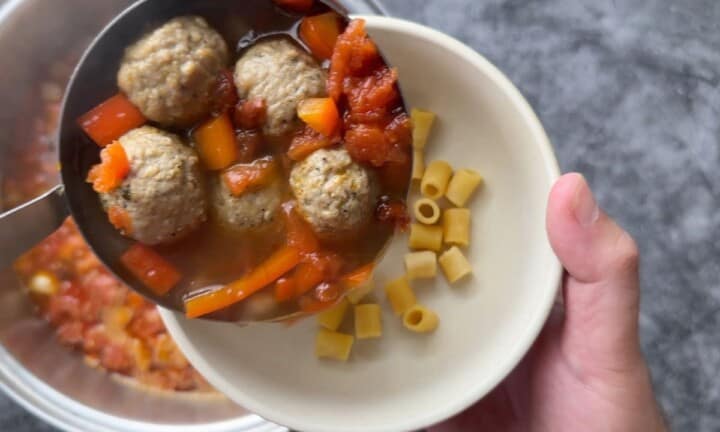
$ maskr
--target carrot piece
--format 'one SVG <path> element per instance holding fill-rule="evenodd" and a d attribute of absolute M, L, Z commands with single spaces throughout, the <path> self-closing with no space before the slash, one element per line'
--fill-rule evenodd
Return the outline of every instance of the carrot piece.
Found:
<path fill-rule="evenodd" d="M 299 251 L 293 247 L 285 246 L 242 278 L 219 289 L 190 298 L 185 301 L 186 314 L 187 318 L 196 318 L 220 310 L 245 299 L 269 285 L 299 264 L 301 257 Z"/>
<path fill-rule="evenodd" d="M 126 153 L 122 145 L 117 141 L 105 147 L 100 153 L 101 163 L 92 167 L 88 173 L 87 182 L 92 184 L 95 191 L 99 193 L 107 193 L 112 191 L 119 187 L 130 172 L 130 164 Z"/>
<path fill-rule="evenodd" d="M 206 167 L 211 170 L 221 170 L 226 168 L 232 164 L 237 160 L 237 151 L 234 128 L 227 113 L 226 113 L 208 121 L 199 127 L 194 131 L 193 136 L 199 156 Z"/>
<path fill-rule="evenodd" d="M 109 208 L 108 213 L 109 220 L 114 227 L 121 232 L 122 235 L 132 235 L 133 231 L 133 227 L 132 220 L 128 212 L 123 207 L 114 206 Z"/>
<path fill-rule="evenodd" d="M 301 161 L 317 150 L 330 146 L 333 142 L 327 137 L 317 132 L 307 125 L 303 130 L 294 136 L 289 149 L 288 154 L 289 158 L 294 161 Z"/>
<path fill-rule="evenodd" d="M 265 186 L 271 183 L 277 178 L 278 172 L 277 165 L 272 157 L 266 157 L 249 164 L 239 164 L 231 167 L 224 171 L 222 175 L 223 180 L 233 196 L 239 197 L 250 188 Z"/>
<path fill-rule="evenodd" d="M 298 12 L 305 12 L 311 9 L 314 3 L 314 0 L 273 0 L 276 4 L 282 7 Z"/>
<path fill-rule="evenodd" d="M 308 224 L 298 213 L 293 202 L 288 202 L 282 205 L 282 212 L 285 221 L 287 240 L 287 244 L 306 255 L 316 252 L 319 248 L 319 241 L 312 229 Z"/>
<path fill-rule="evenodd" d="M 326 60 L 331 59 L 337 39 L 340 34 L 340 17 L 334 12 L 329 12 L 318 15 L 305 17 L 302 21 L 300 27 L 300 37 L 305 43 L 316 57 L 322 60 Z"/>
<path fill-rule="evenodd" d="M 123 265 L 140 281 L 155 294 L 160 296 L 165 294 L 171 290 L 182 278 L 181 273 L 170 263 L 155 251 L 148 247 L 139 243 L 132 245 L 120 258 Z"/>
<path fill-rule="evenodd" d="M 79 118 L 77 122 L 87 135 L 98 145 L 103 147 L 113 142 L 129 131 L 145 124 L 147 120 L 141 112 L 129 101 L 125 95 L 119 93 L 99 105 Z"/>
<path fill-rule="evenodd" d="M 331 137 L 337 130 L 340 122 L 340 116 L 336 105 L 333 99 L 329 98 L 310 98 L 300 102 L 298 106 L 298 117 L 313 129 L 327 137 Z"/>
<path fill-rule="evenodd" d="M 367 282 L 371 277 L 374 270 L 375 265 L 371 263 L 364 266 L 360 267 L 353 271 L 343 276 L 341 279 L 342 284 L 349 289 L 355 288 L 360 286 Z"/>
<path fill-rule="evenodd" d="M 296 287 L 295 279 L 291 277 L 282 277 L 276 281 L 275 286 L 274 293 L 274 297 L 277 302 L 285 302 L 290 300 L 295 297 Z"/>

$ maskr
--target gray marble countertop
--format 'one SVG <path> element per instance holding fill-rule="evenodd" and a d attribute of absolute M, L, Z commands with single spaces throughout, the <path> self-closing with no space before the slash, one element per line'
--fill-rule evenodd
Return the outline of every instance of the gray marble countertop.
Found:
<path fill-rule="evenodd" d="M 642 252 L 642 343 L 651 367 L 658 396 L 675 431 L 720 431 L 720 210 L 720 32 L 720 0 L 640 0 L 384 0 L 391 13 L 441 29 L 471 45 L 503 70 L 521 89 L 546 125 L 564 171 L 578 170 L 587 176 L 603 206 L 637 238 Z M 0 431 L 32 432 L 52 430 L 0 395 Z"/>

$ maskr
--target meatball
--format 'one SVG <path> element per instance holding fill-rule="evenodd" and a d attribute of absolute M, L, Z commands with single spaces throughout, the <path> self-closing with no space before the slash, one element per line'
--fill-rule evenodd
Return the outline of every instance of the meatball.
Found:
<path fill-rule="evenodd" d="M 298 202 L 298 209 L 303 216 L 313 227 L 318 234 L 325 238 L 331 238 L 339 235 L 356 232 L 368 222 L 372 213 L 375 196 L 374 180 L 366 169 L 353 161 L 345 149 L 322 149 L 315 152 L 292 169 L 290 177 L 290 186 Z"/>
<path fill-rule="evenodd" d="M 211 183 L 211 204 L 214 217 L 222 225 L 240 232 L 249 230 L 269 225 L 275 220 L 282 200 L 282 193 L 279 181 L 258 190 L 249 191 L 237 197 L 232 194 L 220 176 L 216 176 Z"/>
<path fill-rule="evenodd" d="M 165 126 L 189 126 L 208 116 L 212 108 L 212 93 L 219 77 L 229 60 L 228 48 L 222 37 L 202 18 L 194 16 L 175 18 L 145 37 L 126 50 L 118 75 L 118 85 L 147 118 Z"/>
<path fill-rule="evenodd" d="M 291 41 L 283 38 L 260 41 L 246 51 L 237 63 L 235 73 L 235 83 L 241 99 L 263 98 L 267 105 L 267 119 L 263 132 L 268 135 L 280 135 L 290 132 L 298 123 L 296 113 L 298 103 L 307 98 L 326 96 L 326 74 L 316 61 L 301 48 Z"/>
<path fill-rule="evenodd" d="M 179 238 L 193 230 L 206 220 L 206 205 L 199 160 L 193 149 L 184 145 L 178 137 L 149 126 L 145 126 L 129 132 L 123 136 L 119 140 L 127 155 L 130 165 L 130 172 L 119 188 L 109 193 L 100 194 L 102 203 L 106 209 L 117 208 L 124 209 L 131 222 L 131 230 L 126 234 L 144 244 L 151 245 L 169 242 Z"/>

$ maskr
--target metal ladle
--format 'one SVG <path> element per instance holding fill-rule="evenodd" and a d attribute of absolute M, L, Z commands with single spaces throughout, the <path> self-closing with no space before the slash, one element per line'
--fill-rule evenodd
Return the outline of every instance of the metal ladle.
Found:
<path fill-rule="evenodd" d="M 99 161 L 98 147 L 91 145 L 76 122 L 79 117 L 100 102 L 117 93 L 116 75 L 125 49 L 141 37 L 174 17 L 193 14 L 207 18 L 213 27 L 234 40 L 239 40 L 252 30 L 260 32 L 284 16 L 270 0 L 140 0 L 118 15 L 94 40 L 81 59 L 73 74 L 67 87 L 61 111 L 58 138 L 62 183 L 33 201 L 0 215 L 0 240 L 4 246 L 0 249 L 0 266 L 8 266 L 22 254 L 56 230 L 68 215 L 72 215 L 86 241 L 97 256 L 112 272 L 132 289 L 156 304 L 179 311 L 184 311 L 182 300 L 174 296 L 158 296 L 144 286 L 121 265 L 119 259 L 133 242 L 120 235 L 109 222 L 96 193 L 85 180 L 90 167 Z M 347 13 L 337 2 L 330 0 L 317 0 L 347 19 Z M 297 19 L 287 16 L 288 24 Z"/>

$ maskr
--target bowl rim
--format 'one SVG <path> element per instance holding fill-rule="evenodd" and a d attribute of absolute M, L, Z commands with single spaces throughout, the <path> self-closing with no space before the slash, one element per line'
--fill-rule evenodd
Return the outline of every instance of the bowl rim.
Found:
<path fill-rule="evenodd" d="M 551 183 L 560 177 L 560 169 L 552 145 L 538 117 L 522 94 L 506 75 L 478 52 L 456 39 L 442 32 L 421 24 L 398 18 L 360 15 L 352 16 L 366 20 L 369 31 L 384 30 L 408 35 L 441 46 L 482 72 L 495 83 L 508 98 L 528 127 L 541 154 L 541 161 Z M 456 415 L 474 404 L 504 380 L 524 357 L 541 332 L 553 306 L 562 280 L 563 267 L 553 254 L 548 274 L 547 283 L 544 287 L 537 313 L 528 320 L 524 334 L 519 334 L 509 353 L 505 362 L 494 370 L 494 376 L 477 385 L 473 390 L 457 397 L 434 410 L 388 424 L 380 428 L 363 428 L 367 432 L 378 432 L 421 429 Z M 161 316 L 170 333 L 191 363 L 220 391 L 230 388 L 233 392 L 227 396 L 249 409 L 278 424 L 290 425 L 294 428 L 319 432 L 338 432 L 337 427 L 324 427 L 314 423 L 311 416 L 302 418 L 288 417 L 267 406 L 242 390 L 227 385 L 222 377 L 201 355 L 182 329 L 180 322 L 185 319 L 181 313 L 160 308 Z"/>

